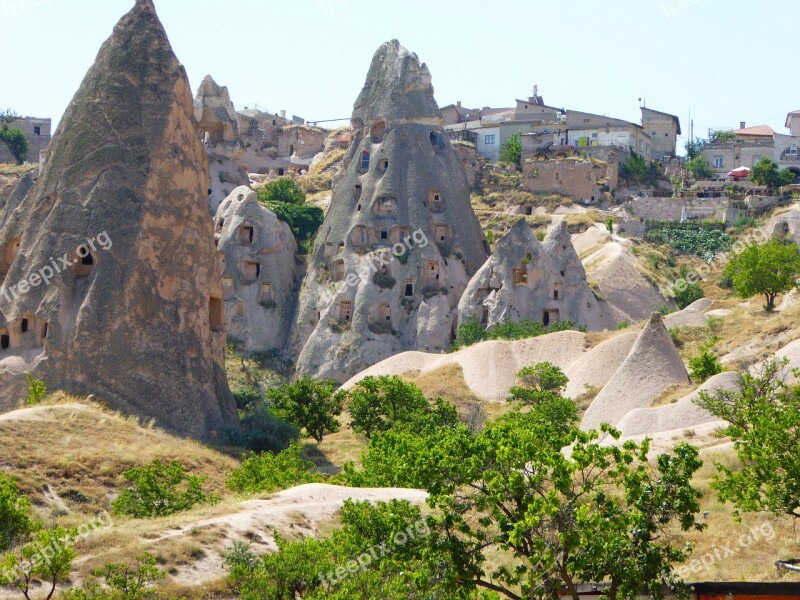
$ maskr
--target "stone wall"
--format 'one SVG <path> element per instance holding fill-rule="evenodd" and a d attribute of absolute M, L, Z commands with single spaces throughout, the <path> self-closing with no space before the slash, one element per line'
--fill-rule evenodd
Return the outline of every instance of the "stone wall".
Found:
<path fill-rule="evenodd" d="M 586 202 L 598 201 L 602 194 L 599 188 L 597 181 L 605 175 L 606 168 L 598 166 L 587 160 L 546 160 L 524 159 L 523 164 L 523 186 L 525 190 L 533 193 L 560 194 L 570 197 L 577 201 Z"/>

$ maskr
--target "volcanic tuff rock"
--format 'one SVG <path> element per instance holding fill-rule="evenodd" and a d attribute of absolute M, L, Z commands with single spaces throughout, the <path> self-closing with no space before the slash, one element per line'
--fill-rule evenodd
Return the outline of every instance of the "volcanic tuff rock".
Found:
<path fill-rule="evenodd" d="M 649 322 L 640 334 L 624 363 L 594 400 L 583 417 L 582 426 L 585 429 L 597 428 L 602 422 L 615 426 L 629 413 L 637 409 L 650 407 L 653 402 L 668 386 L 691 383 L 684 364 L 659 313 L 654 313 Z"/>
<path fill-rule="evenodd" d="M 498 244 L 493 254 L 470 281 L 459 305 L 459 324 L 476 317 L 487 328 L 504 321 L 537 321 L 549 324 L 559 321 L 571 320 L 592 330 L 601 330 L 614 325 L 607 308 L 598 302 L 588 285 L 584 269 L 572 245 L 565 220 L 558 223 L 541 244 L 523 218 L 521 218 Z"/>
<path fill-rule="evenodd" d="M 135 7 L 117 24 L 70 104 L 49 147 L 43 170 L 36 184 L 0 228 L 0 249 L 4 263 L 0 300 L 2 347 L 0 354 L 0 406 L 7 410 L 18 406 L 25 370 L 44 380 L 49 390 L 61 389 L 78 395 L 95 394 L 117 409 L 144 417 L 155 417 L 159 425 L 198 437 L 223 426 L 236 424 L 237 417 L 224 370 L 225 334 L 221 283 L 213 245 L 213 226 L 206 203 L 208 162 L 195 128 L 191 94 L 185 71 L 175 56 L 151 0 L 137 0 Z M 21 283 L 66 254 L 73 265 L 54 276 L 49 285 L 41 283 L 22 294 Z"/>
<path fill-rule="evenodd" d="M 488 245 L 470 204 L 469 188 L 459 160 L 446 137 L 427 67 L 395 40 L 382 45 L 375 54 L 363 89 L 356 102 L 352 116 L 353 138 L 336 185 L 329 212 L 317 238 L 292 335 L 291 348 L 300 372 L 342 380 L 395 353 L 413 349 L 437 351 L 449 346 L 458 303 L 468 281 L 487 258 Z"/>
<path fill-rule="evenodd" d="M 228 337 L 242 344 L 245 350 L 255 352 L 283 349 L 286 343 L 296 303 L 296 292 L 299 270 L 296 254 L 297 248 L 295 239 L 290 228 L 285 222 L 279 221 L 273 212 L 259 204 L 255 192 L 247 187 L 239 187 L 221 204 L 215 218 L 217 246 L 222 263 L 224 300 Z"/>

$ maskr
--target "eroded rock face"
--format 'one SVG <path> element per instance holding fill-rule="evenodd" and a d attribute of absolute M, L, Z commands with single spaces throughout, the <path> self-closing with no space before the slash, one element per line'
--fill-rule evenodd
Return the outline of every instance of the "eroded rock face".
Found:
<path fill-rule="evenodd" d="M 0 291 L 0 407 L 7 410 L 18 406 L 25 371 L 31 371 L 53 391 L 59 389 L 79 395 L 94 394 L 125 413 L 154 418 L 159 425 L 197 437 L 238 421 L 224 370 L 225 333 L 221 282 L 213 245 L 213 225 L 207 207 L 208 162 L 195 128 L 191 93 L 185 71 L 175 56 L 151 0 L 137 0 L 135 7 L 121 19 L 102 48 L 68 108 L 51 143 L 39 180 L 2 224 L 0 238 L 4 274 Z"/>
<path fill-rule="evenodd" d="M 246 187 L 238 187 L 220 206 L 215 219 L 217 245 L 223 273 L 223 289 L 228 337 L 250 353 L 284 349 L 286 344 L 296 303 L 296 293 L 300 267 L 296 258 L 296 242 L 289 226 L 278 219 L 273 212 L 259 204 L 255 192 Z"/>
<path fill-rule="evenodd" d="M 613 325 L 608 309 L 597 300 L 588 285 L 584 269 L 573 247 L 564 221 L 558 223 L 541 244 L 525 221 L 521 218 L 498 244 L 495 252 L 470 281 L 459 305 L 459 324 L 476 317 L 486 328 L 507 321 L 539 321 L 546 325 L 569 320 L 593 330 L 602 330 Z"/>
<path fill-rule="evenodd" d="M 387 357 L 406 350 L 440 351 L 450 344 L 458 303 L 469 279 L 486 260 L 489 247 L 470 205 L 469 190 L 462 166 L 445 135 L 441 115 L 433 95 L 430 72 L 413 54 L 394 41 L 386 43 L 375 53 L 364 88 L 356 101 L 352 117 L 353 139 L 337 179 L 331 206 L 321 229 L 301 295 L 290 346 L 300 372 L 342 380 Z"/>

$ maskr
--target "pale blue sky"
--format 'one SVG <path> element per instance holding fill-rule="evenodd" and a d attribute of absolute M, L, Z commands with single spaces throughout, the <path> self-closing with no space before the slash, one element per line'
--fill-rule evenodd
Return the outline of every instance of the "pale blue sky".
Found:
<path fill-rule="evenodd" d="M 536 82 L 547 103 L 639 121 L 638 98 L 644 97 L 648 107 L 679 115 L 686 135 L 690 109 L 698 136 L 705 136 L 709 127 L 737 127 L 742 120 L 751 125 L 766 123 L 783 134 L 786 113 L 800 108 L 800 79 L 797 75 L 800 40 L 795 29 L 797 0 L 769 0 L 760 4 L 745 0 L 564 0 L 552 3 L 529 0 L 496 0 L 492 2 L 412 0 L 396 1 L 334 0 L 154 0 L 177 55 L 186 67 L 194 90 L 207 72 L 229 88 L 234 104 L 277 111 L 282 109 L 310 120 L 349 117 L 374 52 L 381 43 L 395 37 L 429 65 L 440 106 L 460 100 L 467 106 L 513 106 L 513 99 L 528 96 Z M 0 87 L 0 107 L 10 107 L 22 114 L 59 119 L 100 47 L 121 15 L 132 6 L 133 0 L 0 0 L 1 48 L 4 57 Z"/>

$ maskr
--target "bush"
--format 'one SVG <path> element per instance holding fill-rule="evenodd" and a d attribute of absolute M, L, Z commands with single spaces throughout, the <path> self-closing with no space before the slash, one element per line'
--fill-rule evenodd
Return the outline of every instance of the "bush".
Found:
<path fill-rule="evenodd" d="M 256 452 L 279 452 L 289 447 L 290 443 L 300 437 L 300 432 L 297 427 L 284 421 L 273 414 L 266 403 L 259 400 L 248 407 L 241 419 L 240 428 L 228 427 L 223 432 L 224 438 L 227 443 Z"/>
<path fill-rule="evenodd" d="M 248 386 L 231 391 L 237 406 L 237 409 L 244 410 L 253 405 L 257 404 L 262 398 L 261 392 L 253 386 Z"/>
<path fill-rule="evenodd" d="M 304 429 L 306 434 L 321 442 L 325 434 L 339 432 L 340 424 L 337 418 L 343 410 L 344 392 L 335 392 L 337 385 L 334 380 L 316 381 L 307 375 L 294 382 L 269 391 L 268 396 L 276 415 L 288 422 Z"/>
<path fill-rule="evenodd" d="M 26 374 L 28 385 L 28 392 L 25 401 L 25 405 L 35 405 L 40 403 L 47 394 L 47 391 L 44 382 L 33 378 L 30 373 Z"/>
<path fill-rule="evenodd" d="M 166 600 L 164 596 L 152 589 L 152 585 L 162 580 L 167 575 L 164 571 L 158 568 L 156 557 L 148 553 L 143 553 L 135 558 L 133 565 L 125 564 L 107 563 L 104 568 L 92 570 L 92 578 L 82 588 L 75 588 L 63 593 L 63 600 Z"/>
<path fill-rule="evenodd" d="M 29 149 L 29 142 L 24 132 L 18 128 L 11 128 L 4 122 L 0 128 L 0 142 L 3 142 L 19 164 L 23 163 L 27 157 Z"/>
<path fill-rule="evenodd" d="M 585 327 L 575 325 L 574 321 L 560 321 L 547 326 L 537 321 L 506 321 L 495 325 L 485 330 L 475 316 L 457 328 L 455 340 L 450 351 L 455 351 L 485 340 L 517 340 L 535 337 L 559 331 L 573 330 L 586 331 Z"/>
<path fill-rule="evenodd" d="M 716 175 L 714 171 L 701 153 L 687 161 L 685 167 L 691 173 L 695 180 L 705 180 L 713 178 Z"/>
<path fill-rule="evenodd" d="M 271 453 L 253 454 L 244 458 L 240 467 L 236 468 L 229 474 L 226 483 L 230 490 L 242 493 L 269 493 L 302 484 L 321 481 L 322 477 L 316 470 L 315 465 L 302 457 L 302 446 L 297 442 L 292 442 L 286 450 L 276 454 Z"/>
<path fill-rule="evenodd" d="M 681 254 L 692 255 L 697 255 L 705 261 L 709 261 L 718 254 L 729 251 L 734 240 L 724 231 L 724 224 L 696 223 L 674 224 L 666 224 L 660 223 L 650 228 L 645 235 L 645 241 L 657 244 L 666 244 Z"/>
<path fill-rule="evenodd" d="M 689 359 L 691 379 L 697 383 L 702 383 L 714 376 L 720 373 L 724 370 L 717 356 L 713 351 L 713 347 L 720 339 L 713 336 L 710 340 L 701 346 L 699 354 Z"/>
<path fill-rule="evenodd" d="M 202 488 L 205 478 L 187 474 L 185 467 L 178 460 L 167 463 L 157 459 L 148 465 L 125 470 L 124 477 L 132 486 L 121 493 L 112 503 L 113 512 L 136 518 L 151 518 L 167 516 L 190 509 L 198 504 L 216 503 L 220 498 L 205 493 Z"/>
<path fill-rule="evenodd" d="M 517 165 L 521 165 L 522 145 L 521 140 L 521 132 L 516 132 L 502 145 L 499 160 L 503 162 L 511 163 Z"/>
<path fill-rule="evenodd" d="M 10 476 L 0 472 L 0 522 L 2 526 L 0 530 L 0 552 L 8 550 L 36 529 L 36 525 L 30 520 L 30 502 L 28 498 L 20 493 L 15 480 Z"/>
<path fill-rule="evenodd" d="M 704 290 L 697 284 L 687 283 L 686 287 L 681 286 L 682 289 L 675 289 L 675 293 L 674 298 L 680 309 L 683 309 L 698 300 L 704 297 Z"/>
<path fill-rule="evenodd" d="M 64 539 L 76 539 L 77 529 L 67 529 L 60 527 L 37 531 L 32 541 L 22 547 L 16 552 L 5 555 L 0 562 L 0 571 L 5 579 L 2 583 L 20 590 L 25 598 L 30 598 L 31 587 L 38 587 L 44 582 L 50 589 L 46 598 L 52 598 L 58 583 L 66 581 L 69 577 L 72 563 L 76 554 L 71 544 L 64 543 Z M 41 560 L 45 555 L 48 560 Z"/>
<path fill-rule="evenodd" d="M 396 286 L 396 281 L 390 274 L 380 271 L 376 271 L 373 277 L 373 281 L 379 288 L 384 289 L 392 289 Z"/>
<path fill-rule="evenodd" d="M 301 205 L 305 203 L 306 197 L 304 192 L 300 186 L 294 179 L 287 177 L 283 177 L 267 184 L 259 190 L 257 196 L 259 201 L 263 203 L 275 202 L 284 203 L 295 205 Z"/>
<path fill-rule="evenodd" d="M 307 243 L 315 237 L 324 220 L 324 213 L 319 207 L 307 205 L 298 205 L 280 202 L 269 201 L 265 203 L 266 207 L 276 214 L 277 218 L 287 223 L 291 229 L 294 236 L 298 244 L 298 249 L 307 253 L 309 249 Z"/>

